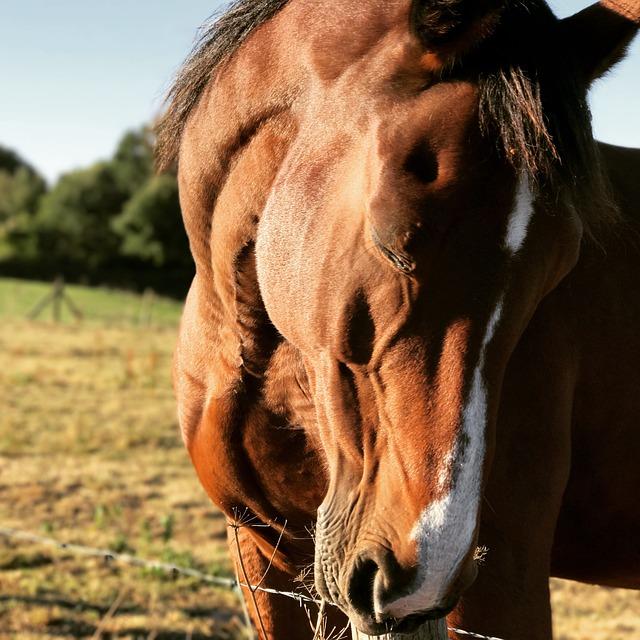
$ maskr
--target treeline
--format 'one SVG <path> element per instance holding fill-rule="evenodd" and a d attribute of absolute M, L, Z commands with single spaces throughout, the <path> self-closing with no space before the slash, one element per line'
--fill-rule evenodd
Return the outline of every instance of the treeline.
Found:
<path fill-rule="evenodd" d="M 176 177 L 170 174 L 155 175 L 153 158 L 153 136 L 148 128 L 125 133 L 111 159 L 64 175 L 50 189 L 36 170 L 12 151 L 0 146 L 0 274 L 49 280 L 59 275 L 70 281 L 114 286 L 140 290 L 149 287 L 166 294 L 183 296 L 193 275 L 193 265 L 181 220 Z"/>

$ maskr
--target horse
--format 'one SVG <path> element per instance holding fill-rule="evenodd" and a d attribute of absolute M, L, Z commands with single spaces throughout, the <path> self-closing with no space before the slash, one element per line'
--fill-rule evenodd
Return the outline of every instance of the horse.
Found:
<path fill-rule="evenodd" d="M 640 0 L 603 0 L 570 17 L 559 20 L 543 0 L 240 0 L 208 27 L 175 80 L 156 134 L 160 167 L 177 166 L 182 213 L 196 268 L 181 323 L 173 370 L 181 433 L 202 486 L 231 522 L 229 539 L 251 619 L 262 639 L 311 640 L 315 612 L 265 589 L 299 592 L 306 587 L 322 605 L 328 630 L 349 624 L 368 635 L 413 633 L 428 621 L 446 619 L 450 627 L 512 640 L 551 639 L 549 576 L 640 589 L 640 429 L 640 343 L 637 332 L 640 321 L 640 151 L 595 142 L 587 98 L 589 87 L 623 57 L 640 24 Z"/>

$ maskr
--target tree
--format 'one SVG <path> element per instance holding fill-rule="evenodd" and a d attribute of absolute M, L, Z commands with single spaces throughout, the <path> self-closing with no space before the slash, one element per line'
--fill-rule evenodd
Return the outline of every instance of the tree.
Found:
<path fill-rule="evenodd" d="M 21 167 L 26 167 L 35 172 L 16 152 L 0 145 L 0 171 L 12 175 Z"/>
<path fill-rule="evenodd" d="M 121 187 L 111 163 L 98 163 L 89 168 L 72 172 L 63 176 L 56 185 L 43 199 L 35 221 L 40 240 L 40 252 L 61 267 L 82 267 L 92 271 L 109 263 L 118 254 L 119 238 L 111 228 L 111 219 L 119 214 L 129 195 Z"/>
<path fill-rule="evenodd" d="M 59 273 L 71 278 L 138 288 L 148 286 L 182 295 L 192 275 L 193 266 L 181 218 L 176 177 L 168 174 L 157 177 L 154 172 L 153 135 L 148 127 L 125 133 L 111 159 L 64 175 L 47 194 L 45 181 L 12 151 L 0 147 L 0 258 L 4 269 L 33 277 L 48 278 Z"/>
<path fill-rule="evenodd" d="M 36 239 L 33 232 L 33 220 L 40 201 L 46 190 L 46 182 L 37 172 L 13 151 L 0 147 L 0 260 L 16 258 L 23 260 L 33 257 L 37 247 Z"/>
<path fill-rule="evenodd" d="M 24 166 L 18 168 L 12 175 L 4 171 L 0 171 L 0 177 L 2 184 L 0 191 L 0 216 L 6 218 L 23 213 L 32 215 L 36 213 L 40 199 L 46 191 L 46 183 L 42 177 Z"/>
<path fill-rule="evenodd" d="M 127 203 L 121 215 L 114 219 L 113 228 L 121 239 L 121 251 L 125 256 L 133 257 L 156 267 L 191 268 L 192 262 L 180 212 L 177 181 L 173 175 L 164 174 L 152 177 Z"/>
<path fill-rule="evenodd" d="M 154 174 L 154 139 L 152 131 L 147 127 L 125 133 L 119 143 L 111 163 L 118 186 L 122 191 L 132 195 L 138 191 Z"/>

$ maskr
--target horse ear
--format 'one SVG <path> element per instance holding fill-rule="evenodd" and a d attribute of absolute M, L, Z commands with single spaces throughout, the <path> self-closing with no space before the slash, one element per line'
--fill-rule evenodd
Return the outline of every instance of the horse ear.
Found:
<path fill-rule="evenodd" d="M 628 46 L 637 32 L 640 25 L 640 0 L 603 0 L 560 22 L 561 36 L 575 54 L 575 58 L 583 71 L 586 82 L 590 84 L 602 76 L 624 57 Z"/>
<path fill-rule="evenodd" d="M 414 0 L 412 7 L 411 23 L 414 30 L 423 43 L 432 49 L 468 47 L 473 41 L 480 40 L 490 31 L 500 11 L 505 4 L 505 0 Z"/>

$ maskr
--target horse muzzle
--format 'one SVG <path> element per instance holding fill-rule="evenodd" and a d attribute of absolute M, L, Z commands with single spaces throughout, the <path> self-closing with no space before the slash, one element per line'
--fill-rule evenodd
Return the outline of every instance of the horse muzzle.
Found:
<path fill-rule="evenodd" d="M 319 530 L 316 541 L 315 580 L 318 593 L 325 599 L 341 608 L 359 630 L 369 635 L 379 635 L 387 633 L 411 633 L 429 620 L 443 618 L 455 607 L 459 598 L 458 584 L 454 585 L 455 591 L 442 600 L 435 602 L 424 601 L 418 610 L 408 613 L 404 610 L 399 618 L 394 615 L 393 603 L 415 591 L 418 572 L 417 568 L 402 568 L 391 549 L 371 545 L 358 553 L 349 554 L 345 543 L 338 540 L 327 540 Z"/>

